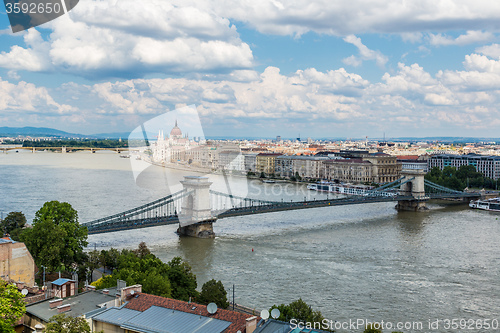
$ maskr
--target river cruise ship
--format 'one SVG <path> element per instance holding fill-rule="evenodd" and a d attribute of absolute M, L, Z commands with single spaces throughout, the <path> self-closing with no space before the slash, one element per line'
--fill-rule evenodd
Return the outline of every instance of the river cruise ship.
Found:
<path fill-rule="evenodd" d="M 500 197 L 496 197 L 498 198 L 494 198 L 485 200 L 473 200 L 469 203 L 469 207 L 476 209 L 480 209 L 490 211 L 500 212 Z"/>
<path fill-rule="evenodd" d="M 318 191 L 336 193 L 340 194 L 349 195 L 365 196 L 373 194 L 374 187 L 366 185 L 357 185 L 340 183 L 336 183 L 326 182 L 322 181 L 322 182 L 308 184 L 307 187 L 310 190 L 314 190 Z M 385 192 L 381 191 L 376 194 L 379 196 L 394 196 L 398 194 L 391 192 Z"/>

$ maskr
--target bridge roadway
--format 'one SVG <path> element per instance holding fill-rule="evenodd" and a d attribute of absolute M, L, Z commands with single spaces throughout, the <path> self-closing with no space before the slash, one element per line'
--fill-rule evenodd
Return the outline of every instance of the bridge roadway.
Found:
<path fill-rule="evenodd" d="M 39 151 L 43 151 L 48 150 L 52 151 L 67 152 L 65 153 L 76 151 L 85 151 L 87 150 L 92 152 L 99 151 L 104 151 L 106 150 L 115 152 L 120 153 L 128 151 L 133 151 L 139 149 L 127 148 L 129 147 L 111 148 L 106 148 L 84 147 L 1 147 L 4 153 L 15 150 L 29 150 L 33 152 Z"/>
<path fill-rule="evenodd" d="M 390 197 L 384 196 L 359 196 L 337 199 L 315 200 L 311 201 L 289 202 L 278 202 L 274 204 L 259 205 L 255 205 L 248 207 L 235 207 L 228 210 L 217 210 L 213 211 L 213 215 L 220 219 L 224 218 L 282 211 L 314 208 L 345 205 L 388 202 L 397 202 L 403 200 L 415 200 L 414 196 L 403 196 L 399 195 Z M 178 224 L 179 220 L 177 215 L 170 215 L 168 216 L 160 216 L 126 220 L 109 223 L 104 223 L 88 227 L 88 234 L 94 234 L 150 227 L 164 225 Z M 454 193 L 443 193 L 439 194 L 430 194 L 421 200 L 455 198 L 460 197 L 466 200 L 474 198 L 479 196 L 479 194 L 469 193 L 461 195 Z"/>

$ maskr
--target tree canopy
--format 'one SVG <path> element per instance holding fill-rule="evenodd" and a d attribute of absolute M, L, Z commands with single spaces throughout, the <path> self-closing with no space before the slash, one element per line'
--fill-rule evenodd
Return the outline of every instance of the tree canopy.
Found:
<path fill-rule="evenodd" d="M 15 332 L 13 326 L 24 314 L 26 312 L 25 303 L 23 299 L 24 297 L 18 290 L 16 286 L 8 283 L 1 279 L 0 280 L 0 331 L 8 333 Z"/>
<path fill-rule="evenodd" d="M 59 314 L 52 317 L 49 322 L 46 326 L 44 333 L 90 333 L 91 331 L 90 326 L 84 318 L 80 317 L 72 317 L 65 314 Z M 98 332 L 102 333 L 102 331 Z"/>
<path fill-rule="evenodd" d="M 26 219 L 25 215 L 21 212 L 10 212 L 0 223 L 0 232 L 3 234 L 9 234 L 13 240 L 19 240 L 19 235 L 22 229 L 26 223 Z"/>
<path fill-rule="evenodd" d="M 83 264 L 85 260 L 85 255 L 83 250 L 87 245 L 87 229 L 78 223 L 78 214 L 69 203 L 54 201 L 50 201 L 45 203 L 36 213 L 33 222 L 33 227 L 25 229 L 21 234 L 21 238 L 34 258 L 37 265 L 46 267 L 50 271 L 54 271 L 62 267 L 69 269 L 73 263 Z"/>
<path fill-rule="evenodd" d="M 117 252 L 116 265 L 112 275 L 107 275 L 92 283 L 97 289 L 109 288 L 117 285 L 117 279 L 125 281 L 128 285 L 141 284 L 143 292 L 155 295 L 188 301 L 190 296 L 194 298 L 198 296 L 196 277 L 192 272 L 190 265 L 178 257 L 173 258 L 170 262 L 165 263 L 151 253 L 145 244 L 141 244 L 137 250 L 133 250 L 123 249 L 120 254 L 116 249 L 105 250 L 101 251 L 100 255 L 105 258 L 109 256 L 109 252 Z"/>
<path fill-rule="evenodd" d="M 313 310 L 311 306 L 307 305 L 300 297 L 298 300 L 294 301 L 288 305 L 283 304 L 279 305 L 273 305 L 269 310 L 269 312 L 276 308 L 280 311 L 280 315 L 278 319 L 279 320 L 287 322 L 294 318 L 300 321 L 313 323 L 317 322 L 321 323 L 324 319 L 324 318 L 320 311 Z"/>
<path fill-rule="evenodd" d="M 213 279 L 203 284 L 201 292 L 197 300 L 200 303 L 206 305 L 213 302 L 220 308 L 226 309 L 229 305 L 229 302 L 227 300 L 227 293 L 221 281 L 217 281 Z"/>
<path fill-rule="evenodd" d="M 445 187 L 456 190 L 461 191 L 465 189 L 465 187 L 474 188 L 483 188 L 496 189 L 498 183 L 494 180 L 486 177 L 480 172 L 476 171 L 476 168 L 472 165 L 463 165 L 458 168 L 447 166 L 441 170 L 436 167 L 433 168 L 426 174 L 425 179 Z"/>

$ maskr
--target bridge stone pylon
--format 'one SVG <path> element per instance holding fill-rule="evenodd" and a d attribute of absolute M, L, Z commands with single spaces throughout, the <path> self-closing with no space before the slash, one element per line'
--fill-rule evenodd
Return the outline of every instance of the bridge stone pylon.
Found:
<path fill-rule="evenodd" d="M 212 182 L 209 182 L 208 177 L 192 176 L 185 176 L 183 181 L 181 183 L 188 194 L 183 199 L 179 216 L 179 224 L 178 233 L 184 235 L 201 238 L 211 238 L 215 237 L 213 230 L 213 223 L 218 219 L 212 215 L 212 210 L 210 204 L 210 192 L 209 192 Z"/>
<path fill-rule="evenodd" d="M 400 188 L 400 195 L 407 197 L 413 197 L 412 199 L 406 200 L 399 200 L 397 206 L 396 204 L 396 209 L 402 211 L 419 211 L 428 210 L 425 203 L 430 199 L 425 193 L 425 172 L 422 170 L 405 170 L 400 173 L 405 178 L 402 180 L 402 184 Z"/>

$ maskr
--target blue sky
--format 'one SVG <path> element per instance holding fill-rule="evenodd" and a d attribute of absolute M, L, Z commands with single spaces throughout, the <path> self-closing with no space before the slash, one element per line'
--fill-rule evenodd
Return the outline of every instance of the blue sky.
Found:
<path fill-rule="evenodd" d="M 499 137 L 500 48 L 498 34 L 500 26 L 500 3 L 493 0 L 420 1 L 380 0 L 323 1 L 229 0 L 176 1 L 154 0 L 82 0 L 70 13 L 26 32 L 12 34 L 4 8 L 0 16 L 0 120 L 0 126 L 40 126 L 85 134 L 130 131 L 149 119 L 187 105 L 196 105 L 206 136 L 297 137 L 343 137 L 348 138 L 375 137 L 430 136 L 460 136 Z"/>

